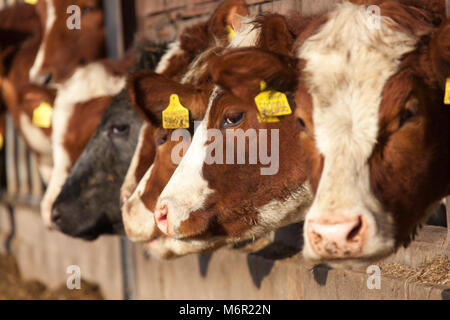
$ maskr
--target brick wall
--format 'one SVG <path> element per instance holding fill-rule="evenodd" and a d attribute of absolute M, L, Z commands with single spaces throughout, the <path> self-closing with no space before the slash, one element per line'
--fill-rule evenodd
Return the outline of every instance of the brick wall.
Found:
<path fill-rule="evenodd" d="M 160 42 L 171 41 L 175 39 L 177 34 L 185 27 L 199 21 L 206 20 L 216 7 L 223 0 L 136 0 L 136 8 L 138 20 L 138 29 L 147 39 Z M 335 0 L 247 0 L 252 15 L 267 11 L 277 12 L 282 14 L 287 13 L 293 9 L 303 15 L 313 14 L 322 11 L 335 2 Z"/>

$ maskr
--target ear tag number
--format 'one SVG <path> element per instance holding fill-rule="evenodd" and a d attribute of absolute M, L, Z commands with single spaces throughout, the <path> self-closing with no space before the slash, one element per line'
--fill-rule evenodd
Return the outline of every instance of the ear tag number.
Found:
<path fill-rule="evenodd" d="M 42 102 L 35 110 L 34 108 L 32 122 L 37 126 L 41 128 L 50 128 L 52 124 L 52 119 L 53 109 L 51 105 L 45 102 Z"/>
<path fill-rule="evenodd" d="M 25 3 L 32 5 L 36 5 L 38 1 L 39 0 L 25 0 Z"/>
<path fill-rule="evenodd" d="M 168 107 L 162 112 L 163 124 L 163 129 L 178 129 L 182 128 L 185 129 L 189 128 L 189 110 L 183 106 L 180 102 L 178 94 L 172 94 L 170 98 L 170 102 Z"/>
<path fill-rule="evenodd" d="M 284 93 L 272 90 L 267 90 L 267 84 L 262 80 L 260 86 L 262 92 L 255 97 L 255 102 L 257 107 L 260 114 L 258 118 L 262 122 L 277 122 L 281 121 L 276 117 L 283 116 L 293 114 L 289 104 L 286 96 Z"/>

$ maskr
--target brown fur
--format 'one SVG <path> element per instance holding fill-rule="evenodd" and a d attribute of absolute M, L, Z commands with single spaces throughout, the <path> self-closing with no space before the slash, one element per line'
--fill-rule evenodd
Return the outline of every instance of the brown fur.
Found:
<path fill-rule="evenodd" d="M 379 117 L 379 128 L 378 141 L 369 160 L 370 168 L 370 182 L 373 193 L 383 206 L 385 211 L 393 213 L 396 245 L 407 244 L 418 225 L 424 221 L 431 205 L 449 193 L 450 177 L 450 109 L 443 104 L 445 79 L 450 76 L 450 31 L 449 24 L 445 21 L 438 29 L 434 25 L 435 21 L 430 14 L 429 8 L 414 7 L 392 1 L 378 1 L 383 15 L 387 15 L 399 24 L 399 32 L 412 33 L 420 38 L 417 49 L 403 58 L 398 72 L 388 80 L 383 91 Z M 324 160 L 314 145 L 314 124 L 312 120 L 313 106 L 306 88 L 300 85 L 297 100 L 301 106 L 296 113 L 306 124 L 306 134 L 301 135 L 301 142 L 308 147 L 307 154 L 311 169 L 309 174 L 314 190 L 316 190 L 321 177 Z M 300 104 L 300 99 L 310 102 Z M 379 218 L 379 213 L 375 213 L 375 219 Z"/>
<path fill-rule="evenodd" d="M 106 96 L 87 101 L 87 102 L 76 104 L 71 118 L 70 118 L 64 138 L 64 147 L 70 156 L 71 164 L 72 166 L 74 164 L 83 151 L 91 137 L 100 123 L 103 114 L 113 98 L 110 96 Z"/>
<path fill-rule="evenodd" d="M 70 77 L 78 66 L 87 64 L 100 58 L 104 58 L 106 53 L 105 46 L 105 38 L 104 17 L 101 0 L 53 0 L 56 14 L 56 20 L 54 26 L 46 36 L 46 40 L 44 60 L 41 72 L 42 74 L 51 73 L 55 82 L 60 82 Z M 82 13 L 81 22 L 81 30 L 69 30 L 66 25 L 66 21 L 68 17 L 66 10 L 71 5 L 76 5 L 80 7 L 82 11 L 86 8 L 91 8 L 91 10 L 85 14 Z M 46 6 L 45 1 L 39 1 L 36 7 L 41 19 L 43 28 L 45 27 L 46 17 Z"/>
<path fill-rule="evenodd" d="M 278 173 L 272 176 L 261 176 L 260 171 L 262 165 L 215 164 L 203 166 L 203 176 L 208 182 L 209 187 L 214 190 L 213 194 L 207 198 L 204 208 L 190 214 L 190 218 L 182 222 L 178 231 L 186 238 L 194 238 L 201 239 L 213 236 L 228 236 L 237 237 L 241 236 L 254 225 L 258 223 L 258 209 L 273 200 L 283 200 L 304 183 L 306 178 L 303 167 L 299 163 L 303 157 L 303 150 L 297 139 L 301 129 L 295 115 L 285 116 L 280 123 L 260 123 L 257 119 L 257 110 L 253 100 L 256 95 L 261 80 L 265 80 L 271 88 L 285 92 L 289 96 L 291 108 L 295 111 L 295 106 L 291 95 L 295 90 L 298 75 L 294 76 L 296 68 L 290 64 L 290 58 L 256 49 L 239 49 L 216 60 L 212 66 L 211 71 L 214 81 L 225 90 L 214 100 L 208 120 L 208 127 L 226 131 L 220 126 L 228 112 L 245 112 L 245 119 L 236 127 L 230 130 L 241 129 L 268 129 L 270 142 L 270 129 L 279 129 L 280 137 L 280 164 Z M 229 66 L 233 66 L 233 72 L 228 72 Z M 250 57 L 254 64 L 249 64 Z"/>

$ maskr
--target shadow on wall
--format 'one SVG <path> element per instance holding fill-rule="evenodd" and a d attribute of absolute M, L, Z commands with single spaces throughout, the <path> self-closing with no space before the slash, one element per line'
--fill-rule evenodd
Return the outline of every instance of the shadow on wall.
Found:
<path fill-rule="evenodd" d="M 254 285 L 259 289 L 261 286 L 262 282 L 271 272 L 275 263 L 275 261 L 289 258 L 297 254 L 302 250 L 303 244 L 303 223 L 299 223 L 284 227 L 276 231 L 275 234 L 274 241 L 262 249 L 247 256 L 247 263 Z"/>

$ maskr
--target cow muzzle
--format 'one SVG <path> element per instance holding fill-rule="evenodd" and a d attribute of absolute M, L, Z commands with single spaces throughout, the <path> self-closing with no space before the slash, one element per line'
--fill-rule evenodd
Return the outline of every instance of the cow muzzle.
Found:
<path fill-rule="evenodd" d="M 361 256 L 368 232 L 368 224 L 366 220 L 363 216 L 358 216 L 350 218 L 333 215 L 333 219 L 325 219 L 309 220 L 306 224 L 307 240 L 315 253 L 322 259 L 337 259 L 356 258 Z"/>

